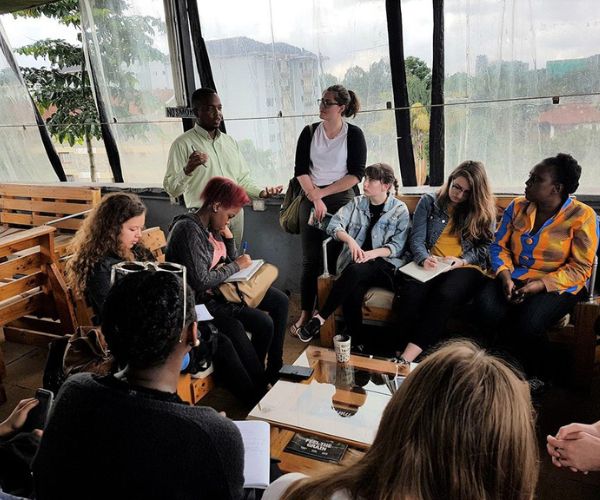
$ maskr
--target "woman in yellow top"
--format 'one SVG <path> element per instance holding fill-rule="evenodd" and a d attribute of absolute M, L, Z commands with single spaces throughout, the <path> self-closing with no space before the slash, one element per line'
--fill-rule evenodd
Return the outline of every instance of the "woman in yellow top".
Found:
<path fill-rule="evenodd" d="M 453 171 L 438 192 L 423 195 L 417 206 L 413 218 L 413 226 L 409 241 L 414 262 L 425 269 L 434 270 L 443 262 L 451 264 L 450 269 L 425 282 L 408 277 L 402 278 L 395 306 L 403 336 L 409 342 L 402 353 L 397 352 L 397 362 L 411 362 L 422 352 L 437 342 L 444 330 L 445 323 L 456 307 L 466 303 L 483 284 L 485 279 L 483 272 L 487 267 L 489 245 L 492 241 L 496 214 L 494 200 L 483 163 L 474 161 L 464 161 Z"/>
<path fill-rule="evenodd" d="M 571 310 L 585 292 L 586 281 L 590 276 L 598 244 L 598 226 L 596 214 L 592 208 L 570 197 L 577 189 L 582 168 L 572 156 L 560 153 L 555 157 L 547 158 L 533 168 L 526 183 L 525 196 L 516 198 L 507 208 L 490 250 L 492 270 L 497 278 L 486 285 L 477 299 L 474 310 L 484 331 L 496 330 L 503 333 L 502 345 L 523 363 L 528 375 L 543 375 L 541 363 L 545 357 L 543 353 L 546 344 L 545 331 Z"/>

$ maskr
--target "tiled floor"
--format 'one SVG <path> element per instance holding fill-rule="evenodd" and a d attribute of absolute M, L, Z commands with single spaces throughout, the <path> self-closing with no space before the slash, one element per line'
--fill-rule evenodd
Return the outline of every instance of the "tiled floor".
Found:
<path fill-rule="evenodd" d="M 543 500 L 600 500 L 600 473 L 592 473 L 586 476 L 553 467 L 545 452 L 545 436 L 550 433 L 555 433 L 560 426 L 574 421 L 591 422 L 600 419 L 600 379 L 595 379 L 590 393 L 586 394 L 574 392 L 566 388 L 556 387 L 549 391 L 536 405 L 538 413 L 538 433 L 540 445 L 540 480 L 538 486 L 537 498 Z M 2 347 L 7 365 L 8 376 L 5 382 L 7 390 L 8 402 L 0 407 L 0 420 L 4 419 L 20 399 L 32 396 L 36 388 L 42 386 L 42 376 L 47 350 L 39 348 L 11 343 L 3 343 Z M 232 418 L 245 418 L 244 411 L 227 390 L 217 388 L 203 399 L 203 403 L 225 412 Z M 286 334 L 284 353 L 284 362 L 292 363 L 307 345 Z M 296 318 L 298 309 L 296 299 L 290 303 L 290 318 Z"/>

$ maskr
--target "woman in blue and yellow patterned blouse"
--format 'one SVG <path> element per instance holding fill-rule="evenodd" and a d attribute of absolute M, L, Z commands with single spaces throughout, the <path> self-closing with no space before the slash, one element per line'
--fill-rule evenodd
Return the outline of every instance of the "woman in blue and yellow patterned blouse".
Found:
<path fill-rule="evenodd" d="M 539 375 L 545 342 L 545 331 L 571 310 L 580 297 L 585 294 L 586 280 L 590 277 L 598 242 L 598 221 L 593 209 L 571 197 L 579 185 L 581 167 L 571 155 L 561 153 L 555 157 L 547 158 L 533 168 L 526 183 L 525 196 L 516 198 L 505 211 L 490 251 L 492 269 L 497 278 L 485 286 L 477 300 L 475 309 L 482 324 L 490 328 L 497 326 L 502 335 L 499 341 L 523 363 L 527 373 Z"/>

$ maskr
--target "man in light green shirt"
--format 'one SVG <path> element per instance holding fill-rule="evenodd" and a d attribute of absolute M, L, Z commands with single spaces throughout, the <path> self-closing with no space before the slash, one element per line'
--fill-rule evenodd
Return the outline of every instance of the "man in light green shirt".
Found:
<path fill-rule="evenodd" d="M 181 135 L 173 142 L 169 152 L 167 169 L 163 183 L 165 191 L 174 198 L 183 195 L 186 207 L 193 208 L 201 206 L 200 196 L 205 186 L 212 177 L 219 176 L 229 178 L 243 187 L 251 198 L 267 198 L 282 192 L 282 186 L 260 188 L 253 181 L 248 168 L 240 152 L 237 142 L 227 134 L 222 133 L 219 129 L 222 119 L 222 105 L 219 97 L 213 89 L 204 88 L 196 90 L 192 96 L 192 105 L 197 119 L 194 127 Z M 238 244 L 241 242 L 243 231 L 243 209 L 230 222 L 230 228 Z"/>

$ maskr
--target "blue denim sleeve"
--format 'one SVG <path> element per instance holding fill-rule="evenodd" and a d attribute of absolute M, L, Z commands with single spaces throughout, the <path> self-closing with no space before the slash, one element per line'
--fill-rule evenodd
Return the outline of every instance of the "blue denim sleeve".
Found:
<path fill-rule="evenodd" d="M 433 204 L 432 198 L 426 195 L 423 195 L 418 203 L 413 216 L 413 221 L 412 230 L 409 241 L 409 245 L 414 261 L 419 264 L 425 260 L 430 255 L 426 247 L 427 228 L 428 220 Z"/>
<path fill-rule="evenodd" d="M 355 208 L 355 198 L 339 209 L 333 216 L 326 230 L 327 234 L 337 239 L 335 234 L 340 230 L 347 230 L 348 226 Z M 353 237 L 356 235 L 350 235 Z"/>
<path fill-rule="evenodd" d="M 394 258 L 399 258 L 404 252 L 408 237 L 410 220 L 408 209 L 405 205 L 397 208 L 398 216 L 398 221 L 394 233 L 390 239 L 386 242 L 384 246 L 389 248 L 391 253 L 389 257 Z"/>

